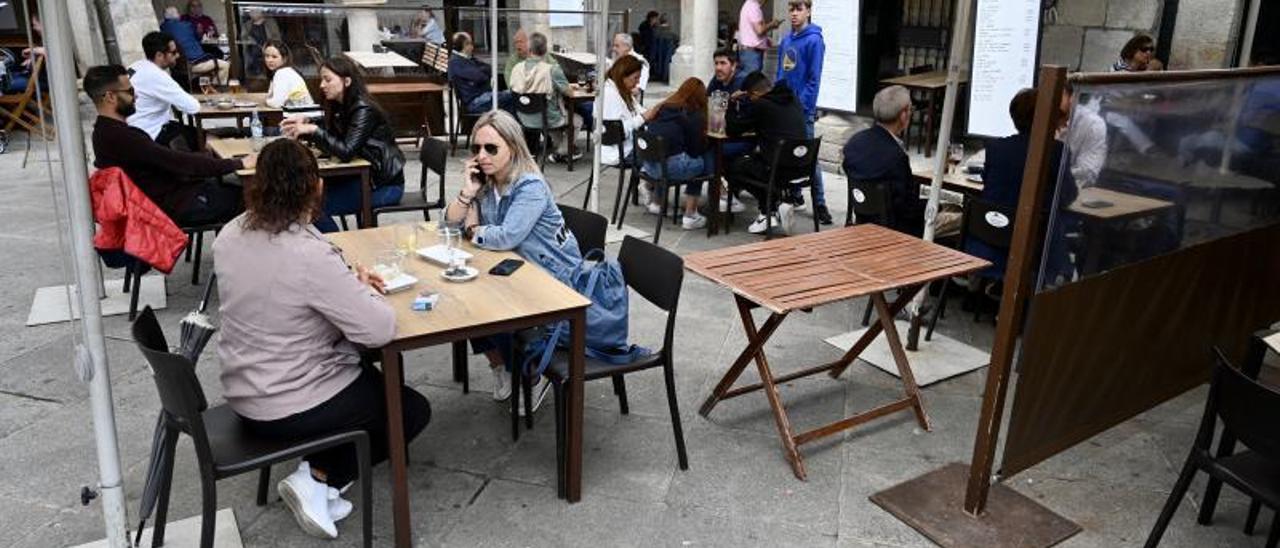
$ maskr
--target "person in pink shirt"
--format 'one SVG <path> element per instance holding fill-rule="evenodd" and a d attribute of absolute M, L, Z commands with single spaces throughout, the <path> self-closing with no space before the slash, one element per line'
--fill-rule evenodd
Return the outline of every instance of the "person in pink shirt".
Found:
<path fill-rule="evenodd" d="M 739 61 L 742 72 L 746 74 L 763 69 L 763 57 L 770 44 L 768 33 L 780 25 L 781 20 L 765 21 L 762 6 L 761 0 L 746 0 L 740 10 L 738 30 Z"/>

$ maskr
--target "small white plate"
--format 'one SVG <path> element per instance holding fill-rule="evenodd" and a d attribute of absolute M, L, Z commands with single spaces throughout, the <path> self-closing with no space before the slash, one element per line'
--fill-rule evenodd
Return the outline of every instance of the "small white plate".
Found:
<path fill-rule="evenodd" d="M 258 107 L 260 104 L 250 101 L 236 101 L 232 104 L 237 108 L 249 108 Z"/>
<path fill-rule="evenodd" d="M 431 246 L 422 248 L 417 250 L 417 254 L 422 258 L 429 261 L 442 266 L 447 266 L 450 264 L 449 251 L 445 245 L 438 244 Z M 455 248 L 453 251 L 453 256 L 464 261 L 468 261 L 472 259 L 473 255 L 461 249 Z"/>
<path fill-rule="evenodd" d="M 390 294 L 399 292 L 414 286 L 419 280 L 415 277 L 406 273 L 401 273 L 400 275 L 390 280 L 384 280 L 384 290 L 386 294 Z"/>
<path fill-rule="evenodd" d="M 464 266 L 460 268 L 461 272 L 460 274 L 455 276 L 450 274 L 448 269 L 441 272 L 441 277 L 452 282 L 463 282 L 471 280 L 477 277 L 479 273 L 478 269 L 470 266 Z"/>

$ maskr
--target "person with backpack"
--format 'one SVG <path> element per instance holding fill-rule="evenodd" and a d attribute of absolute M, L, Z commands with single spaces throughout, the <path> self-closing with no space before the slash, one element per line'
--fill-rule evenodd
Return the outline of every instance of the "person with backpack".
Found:
<path fill-rule="evenodd" d="M 562 283 L 574 287 L 574 279 L 581 270 L 583 261 L 576 239 L 569 229 L 555 201 L 555 196 L 524 141 L 522 128 L 515 118 L 503 111 L 492 111 L 480 116 L 472 131 L 471 157 L 465 161 L 463 186 L 446 210 L 446 222 L 461 224 L 467 238 L 478 248 L 499 251 L 513 251 L 526 261 L 544 269 Z M 504 402 L 513 393 L 505 367 L 517 365 L 506 363 L 505 358 L 516 339 L 512 333 L 471 340 L 473 351 L 485 354 L 490 363 L 494 379 L 493 399 Z M 531 408 L 536 412 L 550 387 L 549 380 L 540 377 L 533 391 Z"/>

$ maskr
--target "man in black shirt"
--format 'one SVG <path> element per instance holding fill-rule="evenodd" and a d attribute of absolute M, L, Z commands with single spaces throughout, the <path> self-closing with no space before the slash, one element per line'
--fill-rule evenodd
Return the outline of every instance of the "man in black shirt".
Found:
<path fill-rule="evenodd" d="M 759 179 L 761 175 L 768 173 L 774 148 L 780 139 L 807 139 L 804 108 L 792 90 L 783 81 L 772 86 L 768 77 L 759 72 L 753 72 L 744 79 L 741 90 L 733 95 L 726 113 L 726 132 L 731 137 L 753 132 L 757 137 L 756 151 L 730 161 L 725 172 L 731 189 L 744 188 L 755 197 L 761 210 L 760 214 L 747 230 L 753 234 L 763 233 L 768 225 L 784 227 L 790 222 L 780 222 L 779 212 L 790 214 L 791 204 L 779 206 L 781 189 L 776 189 L 773 198 L 774 211 L 767 211 L 769 202 L 766 188 L 736 183 L 744 178 Z M 772 223 L 767 219 L 773 215 Z"/>
<path fill-rule="evenodd" d="M 89 68 L 83 82 L 84 89 L 94 102 L 99 115 L 94 126 L 92 140 L 96 168 L 120 167 L 137 187 L 180 226 L 187 226 L 231 220 L 243 210 L 240 188 L 206 180 L 255 166 L 256 154 L 240 159 L 220 159 L 204 154 L 176 151 L 158 144 L 143 131 L 128 125 L 125 120 L 134 110 L 134 91 L 125 68 L 118 65 L 106 65 Z"/>

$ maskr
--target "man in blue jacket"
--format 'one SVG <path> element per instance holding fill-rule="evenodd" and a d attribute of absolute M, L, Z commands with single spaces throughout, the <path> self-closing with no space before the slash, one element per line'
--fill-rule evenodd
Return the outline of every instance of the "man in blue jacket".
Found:
<path fill-rule="evenodd" d="M 788 9 L 792 32 L 784 37 L 778 49 L 779 57 L 776 81 L 785 83 L 792 89 L 804 108 L 808 138 L 813 138 L 817 107 L 816 102 L 818 96 L 825 50 L 821 27 L 810 23 L 812 0 L 788 0 Z M 828 225 L 833 222 L 826 205 L 822 169 L 816 168 L 814 177 L 815 205 L 814 214 L 822 224 Z M 803 205 L 803 198 L 797 194 L 792 198 L 797 205 Z"/>
<path fill-rule="evenodd" d="M 474 56 L 474 42 L 467 32 L 457 32 L 452 35 L 452 51 L 448 64 L 448 79 L 463 107 L 471 114 L 481 114 L 492 109 L 493 93 L 491 82 L 491 68 Z M 498 104 L 499 108 L 515 115 L 514 95 L 509 90 L 500 90 L 498 94 Z"/>

